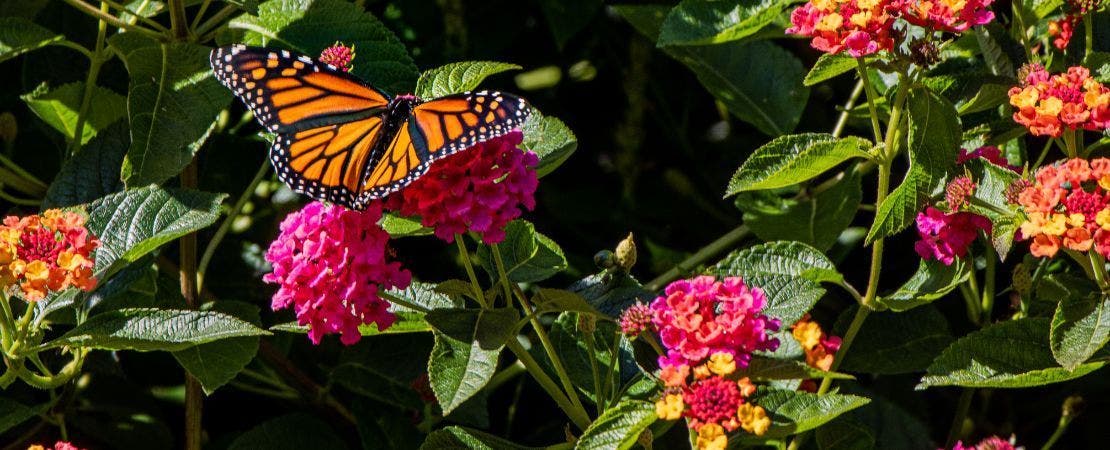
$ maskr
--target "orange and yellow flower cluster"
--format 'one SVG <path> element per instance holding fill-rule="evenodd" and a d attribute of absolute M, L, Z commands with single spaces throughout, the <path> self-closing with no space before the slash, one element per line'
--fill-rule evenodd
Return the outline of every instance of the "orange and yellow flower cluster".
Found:
<path fill-rule="evenodd" d="M 984 25 L 994 20 L 994 13 L 989 9 L 993 0 L 910 0 L 905 3 L 904 10 L 904 17 L 910 23 L 940 31 L 957 33 L 965 31 L 974 26 Z"/>
<path fill-rule="evenodd" d="M 727 433 L 739 428 L 756 435 L 764 435 L 772 424 L 764 409 L 746 400 L 756 392 L 756 386 L 746 377 L 735 380 L 731 377 L 737 369 L 737 362 L 731 353 L 718 352 L 710 355 L 705 363 L 691 368 L 685 365 L 664 366 L 659 376 L 665 383 L 664 395 L 656 402 L 656 412 L 659 418 L 665 420 L 676 420 L 686 417 L 689 427 L 697 432 L 696 444 L 699 450 L 724 450 L 728 445 Z"/>
<path fill-rule="evenodd" d="M 49 210 L 39 215 L 20 217 L 10 216 L 5 218 L 0 229 L 0 282 L 7 291 L 17 290 L 26 301 L 37 301 L 45 298 L 48 293 L 60 291 L 70 287 L 75 287 L 89 292 L 97 285 L 93 273 L 94 264 L 92 253 L 100 243 L 85 227 L 85 218 L 77 213 L 55 210 Z"/>
<path fill-rule="evenodd" d="M 1097 158 L 1090 161 L 1079 158 L 1074 158 L 1064 162 L 1046 166 L 1037 171 L 1034 183 L 1024 188 L 1018 195 L 1018 201 L 1027 216 L 1020 229 L 1020 239 L 1032 239 L 1031 252 L 1036 257 L 1054 257 L 1061 247 L 1080 252 L 1086 252 L 1093 248 L 1104 257 L 1110 256 L 1110 169 L 1110 158 Z"/>
<path fill-rule="evenodd" d="M 1027 72 L 1021 85 L 1013 87 L 1009 92 L 1010 103 L 1015 109 L 1012 119 L 1028 128 L 1033 135 L 1060 137 L 1064 131 L 1083 129 L 1095 131 L 1104 131 L 1110 124 L 1110 89 L 1090 76 L 1089 70 L 1080 66 L 1071 67 L 1064 73 L 1052 75 L 1040 65 L 1034 64 L 1022 69 Z"/>
<path fill-rule="evenodd" d="M 812 37 L 811 45 L 816 49 L 829 53 L 847 52 L 854 57 L 859 57 L 890 49 L 894 47 L 893 28 L 897 6 L 896 2 L 889 0 L 811 0 L 792 12 L 791 17 L 792 26 L 785 33 Z"/>
<path fill-rule="evenodd" d="M 811 367 L 825 371 L 831 370 L 837 352 L 841 345 L 841 339 L 836 336 L 827 335 L 822 329 L 818 323 L 812 320 L 808 312 L 791 327 L 792 335 L 802 348 L 805 355 L 807 365 Z M 816 392 L 818 387 L 815 380 L 809 379 L 801 383 L 799 390 L 810 392 Z"/>

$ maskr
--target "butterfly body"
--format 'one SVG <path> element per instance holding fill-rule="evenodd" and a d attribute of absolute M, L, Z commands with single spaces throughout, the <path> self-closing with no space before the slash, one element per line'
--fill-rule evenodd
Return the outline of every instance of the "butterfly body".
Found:
<path fill-rule="evenodd" d="M 277 134 L 269 154 L 280 179 L 294 190 L 319 199 L 362 210 L 371 201 L 401 189 L 426 172 L 431 163 L 477 144 L 506 134 L 523 125 L 529 114 L 527 103 L 519 97 L 494 91 L 464 92 L 425 101 L 413 95 L 391 96 L 332 66 L 286 51 L 236 45 L 215 49 L 209 57 L 216 77 L 243 101 L 267 130 Z"/>

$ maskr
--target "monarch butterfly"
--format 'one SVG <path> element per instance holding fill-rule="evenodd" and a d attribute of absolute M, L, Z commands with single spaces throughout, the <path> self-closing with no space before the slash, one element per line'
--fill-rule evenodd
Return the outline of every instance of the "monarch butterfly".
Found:
<path fill-rule="evenodd" d="M 391 96 L 334 67 L 288 51 L 235 45 L 214 49 L 209 56 L 216 77 L 242 100 L 266 129 L 276 134 L 269 155 L 280 179 L 297 192 L 355 209 L 364 209 L 371 200 L 383 197 L 404 187 L 427 171 L 431 163 L 477 144 L 506 134 L 523 125 L 530 112 L 525 100 L 514 95 L 492 91 L 466 92 L 424 101 L 412 95 Z"/>

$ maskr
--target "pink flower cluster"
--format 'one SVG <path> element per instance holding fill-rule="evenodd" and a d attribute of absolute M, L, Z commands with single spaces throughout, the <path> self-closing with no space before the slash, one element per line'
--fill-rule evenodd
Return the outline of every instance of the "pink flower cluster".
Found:
<path fill-rule="evenodd" d="M 908 0 L 903 7 L 903 16 L 909 23 L 939 31 L 957 33 L 965 31 L 973 26 L 985 25 L 994 19 L 994 13 L 989 9 L 994 0 Z"/>
<path fill-rule="evenodd" d="M 983 230 L 989 234 L 992 228 L 991 222 L 983 216 L 966 212 L 955 212 L 947 214 L 936 208 L 929 205 L 924 212 L 917 214 L 916 223 L 920 239 L 915 245 L 915 250 L 925 260 L 936 259 L 947 265 L 951 265 L 956 259 L 965 256 L 968 248 L 978 235 L 979 230 Z"/>
<path fill-rule="evenodd" d="M 1022 447 L 1015 447 L 1013 443 L 1010 441 L 997 436 L 992 436 L 984 439 L 975 445 L 965 445 L 962 441 L 958 441 L 953 447 L 952 450 L 1020 450 Z"/>
<path fill-rule="evenodd" d="M 810 0 L 792 12 L 791 17 L 792 26 L 785 33 L 812 37 L 811 47 L 829 53 L 847 52 L 854 57 L 859 57 L 890 49 L 894 47 L 893 28 L 899 1 L 883 0 Z"/>
<path fill-rule="evenodd" d="M 350 345 L 359 341 L 361 335 L 358 329 L 360 325 L 377 324 L 379 331 L 390 327 L 396 318 L 388 309 L 388 303 L 379 297 L 378 291 L 394 288 L 404 289 L 410 284 L 411 274 L 397 263 L 389 261 L 388 235 L 378 224 L 382 211 L 381 204 L 376 202 L 364 211 L 352 211 L 339 206 L 313 202 L 286 217 L 280 226 L 280 235 L 269 247 L 266 258 L 273 266 L 273 272 L 262 277 L 265 282 L 278 284 L 279 288 L 272 300 L 272 309 L 277 310 L 293 307 L 300 324 L 309 326 L 309 339 L 318 344 L 324 334 L 339 333 L 344 344 Z"/>
<path fill-rule="evenodd" d="M 327 48 L 322 51 L 318 60 L 323 63 L 332 65 L 342 72 L 349 72 L 353 67 L 352 63 L 355 56 L 355 50 L 353 46 L 349 47 L 337 41 L 335 44 Z"/>
<path fill-rule="evenodd" d="M 972 150 L 961 149 L 957 157 L 957 164 L 960 165 L 977 158 L 981 158 L 986 160 L 995 165 L 1009 169 L 1016 172 L 1021 170 L 1021 167 L 1012 165 L 1002 154 L 1000 149 L 995 146 L 983 146 Z"/>
<path fill-rule="evenodd" d="M 653 322 L 667 351 L 667 355 L 659 357 L 659 366 L 696 366 L 712 354 L 725 353 L 732 355 L 739 367 L 747 367 L 752 352 L 777 349 L 779 342 L 767 334 L 779 329 L 780 321 L 766 316 L 760 313 L 768 303 L 762 289 L 747 286 L 740 277 L 729 277 L 720 282 L 710 276 L 700 276 L 690 280 L 677 280 L 666 287 L 664 296 L 659 297 L 650 305 L 654 313 Z"/>
<path fill-rule="evenodd" d="M 434 228 L 435 235 L 444 241 L 453 242 L 455 235 L 469 231 L 479 234 L 485 243 L 498 243 L 505 238 L 504 227 L 522 214 L 522 208 L 530 210 L 535 207 L 534 193 L 539 183 L 535 169 L 539 161 L 536 154 L 518 149 L 522 139 L 522 132 L 513 132 L 504 136 L 489 140 L 433 164 L 427 173 L 399 192 L 389 197 L 388 208 L 406 216 L 419 216 L 424 226 Z"/>
<path fill-rule="evenodd" d="M 29 446 L 27 450 L 83 450 L 78 447 L 74 445 L 69 442 L 63 441 L 57 441 L 52 448 L 37 444 Z"/>

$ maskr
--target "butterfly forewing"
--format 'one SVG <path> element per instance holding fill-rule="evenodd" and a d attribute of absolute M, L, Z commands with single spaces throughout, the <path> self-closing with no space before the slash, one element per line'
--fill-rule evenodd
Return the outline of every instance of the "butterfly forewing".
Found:
<path fill-rule="evenodd" d="M 272 132 L 292 132 L 359 119 L 381 112 L 389 102 L 388 95 L 329 65 L 319 63 L 306 56 L 294 54 L 288 51 L 236 45 L 214 49 L 210 56 L 210 62 L 217 78 L 234 92 L 251 110 L 262 125 Z"/>
<path fill-rule="evenodd" d="M 364 207 L 359 201 L 364 170 L 374 157 L 375 142 L 381 137 L 382 119 L 376 115 L 365 119 L 314 128 L 292 133 L 282 133 L 276 137 L 270 152 L 270 157 L 280 179 L 297 192 L 303 193 L 317 199 L 333 202 L 356 208 Z"/>

